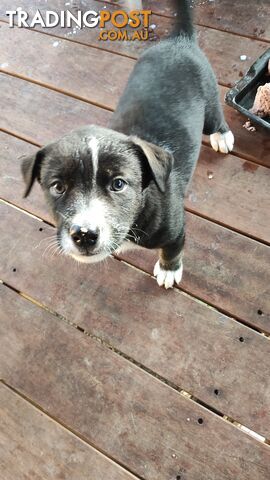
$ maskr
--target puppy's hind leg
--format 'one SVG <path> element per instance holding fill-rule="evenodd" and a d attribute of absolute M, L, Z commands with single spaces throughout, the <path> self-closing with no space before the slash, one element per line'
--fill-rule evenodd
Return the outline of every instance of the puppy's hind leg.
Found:
<path fill-rule="evenodd" d="M 178 284 L 181 282 L 183 270 L 182 256 L 185 236 L 183 231 L 179 237 L 173 242 L 167 245 L 160 250 L 159 260 L 157 262 L 154 268 L 154 275 L 156 278 L 159 286 L 163 286 L 167 289 L 173 287 L 174 283 Z"/>
<path fill-rule="evenodd" d="M 225 153 L 226 154 L 233 150 L 234 142 L 234 136 L 232 132 L 229 128 L 225 120 L 221 105 L 219 99 L 217 90 L 212 99 L 208 102 L 206 110 L 204 129 L 203 133 L 210 136 L 210 143 L 213 149 L 217 152 Z"/>

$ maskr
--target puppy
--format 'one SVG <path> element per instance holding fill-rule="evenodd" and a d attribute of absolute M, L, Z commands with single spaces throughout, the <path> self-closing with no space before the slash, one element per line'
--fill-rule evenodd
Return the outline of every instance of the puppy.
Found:
<path fill-rule="evenodd" d="M 81 262 L 97 262 L 122 249 L 137 245 L 151 249 L 160 249 L 159 259 L 153 270 L 159 285 L 168 288 L 181 281 L 183 268 L 182 257 L 185 236 L 184 227 L 184 196 L 198 159 L 202 137 L 202 133 L 209 134 L 212 147 L 217 151 L 227 153 L 233 149 L 234 138 L 225 121 L 219 100 L 218 88 L 215 76 L 206 58 L 197 45 L 190 13 L 190 6 L 188 0 L 178 0 L 177 5 L 178 12 L 176 28 L 171 37 L 148 49 L 137 62 L 108 129 L 92 125 L 81 128 L 42 148 L 35 154 L 23 160 L 22 171 L 26 186 L 25 197 L 29 194 L 35 178 L 39 181 L 56 220 L 59 246 L 64 253 Z"/>

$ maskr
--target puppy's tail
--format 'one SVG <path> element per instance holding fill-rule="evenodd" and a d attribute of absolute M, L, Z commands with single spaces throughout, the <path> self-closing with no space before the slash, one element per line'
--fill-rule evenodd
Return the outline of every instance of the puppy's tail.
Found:
<path fill-rule="evenodd" d="M 190 0 L 174 0 L 174 6 L 176 13 L 176 23 L 174 29 L 171 36 L 176 37 L 183 34 L 191 38 L 195 38 L 195 33 L 193 25 L 193 17 L 191 9 L 191 4 Z"/>

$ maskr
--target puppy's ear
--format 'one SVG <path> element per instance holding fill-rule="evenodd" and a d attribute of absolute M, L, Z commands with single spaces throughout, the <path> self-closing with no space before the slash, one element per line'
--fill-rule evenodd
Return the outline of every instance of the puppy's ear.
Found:
<path fill-rule="evenodd" d="M 37 152 L 31 155 L 27 156 L 22 159 L 21 168 L 22 175 L 25 183 L 26 185 L 26 189 L 24 194 L 24 198 L 28 196 L 32 188 L 35 179 L 39 179 L 41 163 L 44 155 L 43 154 L 42 150 L 38 150 Z"/>
<path fill-rule="evenodd" d="M 173 155 L 164 149 L 151 143 L 145 141 L 135 136 L 131 136 L 130 138 L 140 150 L 141 152 L 147 160 L 149 166 L 153 177 L 156 183 L 160 190 L 164 193 L 166 188 L 166 183 L 172 169 L 174 160 Z"/>

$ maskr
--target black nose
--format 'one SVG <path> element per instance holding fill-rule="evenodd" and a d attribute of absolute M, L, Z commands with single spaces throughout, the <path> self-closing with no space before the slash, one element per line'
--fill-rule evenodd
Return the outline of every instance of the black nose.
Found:
<path fill-rule="evenodd" d="M 75 243 L 79 246 L 87 247 L 92 246 L 93 246 L 97 243 L 98 237 L 98 230 L 92 230 L 85 227 L 80 226 L 76 225 L 72 225 L 69 232 L 74 242 Z"/>

